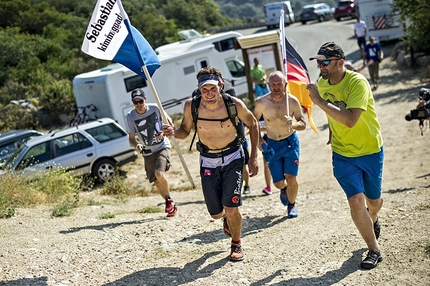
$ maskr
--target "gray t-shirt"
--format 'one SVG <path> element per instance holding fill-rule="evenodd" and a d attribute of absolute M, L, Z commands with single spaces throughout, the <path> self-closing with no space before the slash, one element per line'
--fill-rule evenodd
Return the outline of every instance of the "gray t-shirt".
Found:
<path fill-rule="evenodd" d="M 162 118 L 159 110 L 157 104 L 147 104 L 147 111 L 143 114 L 138 113 L 133 109 L 129 111 L 126 117 L 127 123 L 127 133 L 135 133 L 137 142 L 144 145 L 143 153 L 142 151 L 143 156 L 148 156 L 162 149 L 171 148 L 170 140 L 165 136 L 160 139 L 154 138 L 162 133 Z"/>

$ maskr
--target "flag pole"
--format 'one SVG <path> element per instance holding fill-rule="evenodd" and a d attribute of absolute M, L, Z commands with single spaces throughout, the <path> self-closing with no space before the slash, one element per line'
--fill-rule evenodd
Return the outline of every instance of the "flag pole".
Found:
<path fill-rule="evenodd" d="M 288 85 L 288 70 L 287 66 L 286 49 L 285 33 L 284 18 L 284 9 L 280 10 L 280 25 L 279 23 L 280 31 L 280 38 L 282 53 L 283 66 L 285 75 L 285 79 Z M 289 116 L 289 101 L 288 90 L 285 90 L 286 96 L 286 114 L 288 118 Z M 290 132 L 289 127 L 288 128 L 288 132 Z"/>
<path fill-rule="evenodd" d="M 150 86 L 158 107 L 159 108 L 163 123 L 168 123 L 166 115 L 161 103 L 154 85 L 152 81 L 151 76 L 141 56 L 138 48 L 132 33 L 130 25 L 125 24 L 125 25 L 132 40 L 135 51 L 138 56 L 139 62 L 141 66 L 141 70 L 144 72 L 146 79 Z M 176 138 L 172 137 L 173 144 L 180 158 L 182 165 L 191 184 L 194 190 L 195 189 L 195 185 L 179 147 L 177 143 Z M 118 1 L 119 8 L 122 14 L 127 15 L 120 1 Z"/>
<path fill-rule="evenodd" d="M 160 111 L 163 121 L 163 122 L 167 123 L 168 122 L 163 108 L 154 85 L 151 78 L 149 73 L 147 67 L 143 65 L 141 68 L 142 68 L 143 72 L 144 72 L 153 94 L 156 101 L 157 105 L 161 112 Z M 173 141 L 174 148 L 176 149 L 178 155 L 179 155 L 182 165 L 191 184 L 193 188 L 194 189 L 195 189 L 195 185 L 182 154 L 178 145 L 175 137 L 174 137 L 169 138 Z"/>

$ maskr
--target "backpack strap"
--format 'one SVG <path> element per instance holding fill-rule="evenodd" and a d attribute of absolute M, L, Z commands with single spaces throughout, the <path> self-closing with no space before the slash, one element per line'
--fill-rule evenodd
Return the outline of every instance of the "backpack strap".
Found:
<path fill-rule="evenodd" d="M 201 94 L 198 94 L 192 98 L 191 105 L 191 110 L 194 126 L 195 131 L 190 145 L 189 151 L 193 150 L 192 149 L 192 146 L 196 136 L 197 132 L 197 125 L 196 127 L 198 116 L 198 109 L 200 104 L 201 98 Z"/>

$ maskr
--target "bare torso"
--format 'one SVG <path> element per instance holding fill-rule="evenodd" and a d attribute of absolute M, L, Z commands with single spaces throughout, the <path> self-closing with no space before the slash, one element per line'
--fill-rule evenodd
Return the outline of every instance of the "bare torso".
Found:
<path fill-rule="evenodd" d="M 295 131 L 291 128 L 288 128 L 286 122 L 285 115 L 286 117 L 286 104 L 285 97 L 277 99 L 272 98 L 271 93 L 259 99 L 260 109 L 259 109 L 262 113 L 266 126 L 266 132 L 268 137 L 274 140 L 280 140 L 285 138 L 291 135 Z M 294 98 L 289 97 L 289 115 L 293 118 L 293 110 L 292 106 L 294 106 L 295 102 Z"/>
<path fill-rule="evenodd" d="M 197 131 L 200 141 L 204 144 L 210 149 L 219 150 L 225 148 L 231 142 L 236 138 L 236 128 L 231 121 L 228 115 L 228 113 L 225 105 L 221 97 L 221 99 L 217 105 L 211 104 L 207 106 L 203 99 L 202 100 L 199 108 L 197 126 Z M 211 120 L 204 120 L 205 118 Z"/>

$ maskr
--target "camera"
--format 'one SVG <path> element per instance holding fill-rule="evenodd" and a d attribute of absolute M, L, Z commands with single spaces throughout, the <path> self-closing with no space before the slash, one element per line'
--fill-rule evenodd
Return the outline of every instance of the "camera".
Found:
<path fill-rule="evenodd" d="M 419 124 L 421 131 L 421 136 L 423 132 L 424 121 L 428 119 L 430 119 L 430 89 L 428 88 L 421 88 L 419 91 L 419 103 L 416 109 L 411 110 L 405 117 L 406 120 L 409 121 L 415 120 L 419 120 Z"/>

